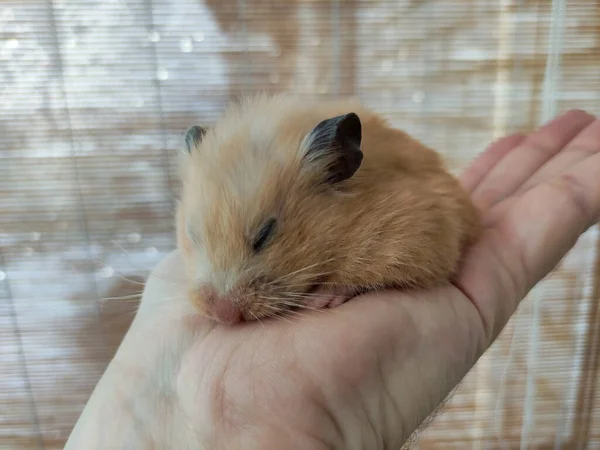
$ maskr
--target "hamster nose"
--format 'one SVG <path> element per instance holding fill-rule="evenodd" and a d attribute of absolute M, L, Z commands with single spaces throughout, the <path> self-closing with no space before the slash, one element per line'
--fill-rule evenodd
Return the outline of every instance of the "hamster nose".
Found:
<path fill-rule="evenodd" d="M 242 318 L 242 311 L 240 307 L 234 304 L 232 300 L 226 297 L 220 297 L 216 298 L 212 307 L 212 314 L 215 319 L 220 322 L 228 325 L 232 325 L 241 322 Z"/>

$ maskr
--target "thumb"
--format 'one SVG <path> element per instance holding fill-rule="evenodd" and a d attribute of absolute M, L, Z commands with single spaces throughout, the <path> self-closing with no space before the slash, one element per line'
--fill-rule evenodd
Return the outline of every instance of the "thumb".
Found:
<path fill-rule="evenodd" d="M 383 439 L 385 448 L 398 448 L 444 400 L 472 367 L 484 350 L 484 332 L 478 312 L 471 302 L 454 286 L 447 285 L 438 289 L 421 292 L 377 292 L 355 298 L 325 316 L 315 315 L 319 322 L 327 322 L 318 333 L 310 332 L 319 336 L 319 343 L 331 350 L 333 342 L 343 342 L 343 351 L 328 354 L 328 358 L 318 362 L 324 373 L 329 372 L 351 390 L 340 392 L 334 410 L 339 411 L 357 410 L 356 404 L 347 404 L 355 400 L 368 415 L 368 423 L 372 425 L 372 432 Z"/>

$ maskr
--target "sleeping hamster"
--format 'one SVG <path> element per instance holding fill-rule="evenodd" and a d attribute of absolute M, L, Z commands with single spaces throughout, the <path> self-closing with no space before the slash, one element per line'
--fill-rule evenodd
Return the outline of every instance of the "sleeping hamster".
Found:
<path fill-rule="evenodd" d="M 312 102 L 285 95 L 257 95 L 230 106 L 219 121 L 212 127 L 193 126 L 187 131 L 182 174 L 182 192 L 177 212 L 177 241 L 186 264 L 190 301 L 200 313 L 226 324 L 275 316 L 290 309 L 334 307 L 362 291 L 387 288 L 426 288 L 449 280 L 456 269 L 463 251 L 479 234 L 479 216 L 467 193 L 445 167 L 439 155 L 403 132 L 393 128 L 380 116 L 351 99 Z"/>

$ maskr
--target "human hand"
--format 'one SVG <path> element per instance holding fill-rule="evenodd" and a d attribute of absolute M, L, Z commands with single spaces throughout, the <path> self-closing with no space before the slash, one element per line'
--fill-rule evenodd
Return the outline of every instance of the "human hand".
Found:
<path fill-rule="evenodd" d="M 455 282 L 428 292 L 385 292 L 360 296 L 333 310 L 310 312 L 290 321 L 270 320 L 228 327 L 188 316 L 183 284 L 175 281 L 183 266 L 177 253 L 173 253 L 159 265 L 147 283 L 139 313 L 110 367 L 95 390 L 66 448 L 115 448 L 114 442 L 123 442 L 123 447 L 196 448 L 312 448 L 372 449 L 399 446 L 446 397 L 498 335 L 526 293 L 557 264 L 578 238 L 600 216 L 600 121 L 581 111 L 570 111 L 527 137 L 512 136 L 495 143 L 466 170 L 462 181 L 482 211 L 485 229 L 480 240 L 468 253 Z"/>

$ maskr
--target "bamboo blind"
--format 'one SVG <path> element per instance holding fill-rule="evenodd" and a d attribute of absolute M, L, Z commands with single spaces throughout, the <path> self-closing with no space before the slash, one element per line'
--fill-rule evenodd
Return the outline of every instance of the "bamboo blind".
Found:
<path fill-rule="evenodd" d="M 178 182 L 173 157 L 187 125 L 213 122 L 228 101 L 242 92 L 286 90 L 316 96 L 355 94 L 403 128 L 444 153 L 457 172 L 495 137 L 519 129 L 529 129 L 563 109 L 576 106 L 600 114 L 600 2 L 596 0 L 447 1 L 437 0 L 0 0 L 0 8 L 0 406 L 0 449 L 60 449 L 129 323 L 136 304 L 126 297 L 137 292 L 149 270 L 174 246 L 172 217 Z M 585 234 L 557 271 L 531 293 L 498 341 L 462 383 L 439 416 L 414 441 L 415 448 L 532 449 L 600 449 L 600 399 L 596 396 L 599 334 L 598 233 L 596 227 Z"/>

